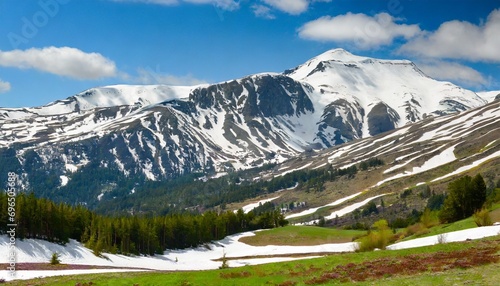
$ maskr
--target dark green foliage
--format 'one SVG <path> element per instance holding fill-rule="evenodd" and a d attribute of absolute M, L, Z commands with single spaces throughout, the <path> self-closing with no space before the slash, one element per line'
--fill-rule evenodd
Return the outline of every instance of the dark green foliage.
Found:
<path fill-rule="evenodd" d="M 403 199 L 411 195 L 412 194 L 412 190 L 411 189 L 407 189 L 403 191 L 404 192 L 400 194 L 400 198 Z"/>
<path fill-rule="evenodd" d="M 362 216 L 368 216 L 372 214 L 372 213 L 377 214 L 378 214 L 378 210 L 376 204 L 372 201 L 365 206 L 365 207 L 362 212 Z"/>
<path fill-rule="evenodd" d="M 132 195 L 116 191 L 106 193 L 95 209 L 98 213 L 109 214 L 126 210 L 132 210 L 142 213 L 161 215 L 178 212 L 192 206 L 198 206 L 202 209 L 208 209 L 234 202 L 238 202 L 261 195 L 273 193 L 279 190 L 296 186 L 306 191 L 319 192 L 323 191 L 326 181 L 333 181 L 342 176 L 349 178 L 354 178 L 357 172 L 357 166 L 352 166 L 345 169 L 337 169 L 330 166 L 326 168 L 311 170 L 298 170 L 269 180 L 256 181 L 247 178 L 254 178 L 259 170 L 236 172 L 220 178 L 205 180 L 198 179 L 201 175 L 187 175 L 165 182 L 161 181 L 155 182 L 149 181 L 135 188 L 136 192 Z M 119 189 L 129 192 L 133 186 Z M 267 170 L 273 166 L 266 166 Z"/>
<path fill-rule="evenodd" d="M 433 194 L 429 199 L 427 202 L 426 208 L 427 208 L 432 211 L 441 209 L 444 203 L 446 196 L 445 194 Z"/>
<path fill-rule="evenodd" d="M 360 163 L 359 168 L 362 170 L 366 170 L 372 167 L 375 167 L 380 166 L 385 164 L 386 163 L 382 160 L 375 157 L 374 157 Z"/>
<path fill-rule="evenodd" d="M 21 239 L 26 238 L 36 238 L 64 244 L 71 238 L 83 242 L 97 254 L 104 252 L 131 254 L 150 254 L 161 253 L 166 249 L 180 249 L 198 246 L 204 243 L 224 238 L 225 236 L 245 231 L 283 226 L 288 223 L 279 210 L 275 209 L 273 205 L 265 204 L 258 210 L 245 214 L 241 209 L 235 213 L 231 211 L 221 212 L 208 211 L 203 214 L 183 213 L 160 216 L 120 216 L 112 217 L 95 214 L 81 206 L 73 207 L 66 204 L 57 204 L 44 198 L 40 199 L 35 198 L 34 194 L 26 195 L 22 193 L 16 197 L 16 236 Z M 0 192 L 0 234 L 5 234 L 7 230 L 7 196 L 6 192 Z"/>
<path fill-rule="evenodd" d="M 405 228 L 410 225 L 409 224 L 408 219 L 399 217 L 389 223 L 389 226 L 393 229 Z"/>
<path fill-rule="evenodd" d="M 15 219 L 17 224 L 16 235 L 19 239 L 32 238 L 44 239 L 53 242 L 64 244 L 69 241 L 69 238 L 81 239 L 84 229 L 89 223 L 92 217 L 92 213 L 81 206 L 71 207 L 65 204 L 57 204 L 46 199 L 36 199 L 33 193 L 28 195 L 21 193 L 16 197 L 15 214 Z M 5 233 L 6 230 L 7 208 L 2 206 L 7 202 L 7 196 L 3 191 L 0 195 L 0 218 L 2 219 L 0 227 L 0 233 Z"/>
<path fill-rule="evenodd" d="M 318 226 L 320 227 L 324 227 L 326 225 L 326 221 L 324 217 L 322 216 L 321 216 L 318 221 Z"/>
<path fill-rule="evenodd" d="M 392 229 L 405 228 L 409 226 L 410 225 L 417 223 L 420 219 L 422 213 L 415 209 L 413 209 L 410 214 L 409 213 L 407 217 L 398 217 L 390 221 L 389 225 Z"/>
<path fill-rule="evenodd" d="M 486 185 L 482 176 L 479 174 L 472 178 L 469 176 L 462 177 L 452 182 L 448 186 L 448 195 L 444 203 L 443 208 L 438 216 L 442 222 L 452 222 L 469 217 L 475 213 L 476 211 L 481 209 L 486 200 Z"/>
<path fill-rule="evenodd" d="M 51 257 L 50 263 L 51 265 L 55 265 L 60 264 L 59 256 L 58 253 L 54 252 Z"/>

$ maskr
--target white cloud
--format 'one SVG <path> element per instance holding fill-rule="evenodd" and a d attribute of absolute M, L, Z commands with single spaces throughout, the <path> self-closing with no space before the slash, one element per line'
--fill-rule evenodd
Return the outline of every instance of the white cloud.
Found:
<path fill-rule="evenodd" d="M 255 16 L 262 18 L 269 19 L 275 19 L 275 16 L 272 14 L 271 9 L 270 7 L 263 5 L 257 5 L 257 4 L 252 6 L 253 11 Z"/>
<path fill-rule="evenodd" d="M 428 61 L 417 64 L 418 66 L 423 72 L 431 77 L 436 79 L 449 81 L 453 82 L 457 84 L 464 85 L 472 87 L 479 87 L 484 86 L 488 84 L 488 80 L 478 71 L 472 68 L 458 63 L 441 61 Z"/>
<path fill-rule="evenodd" d="M 272 7 L 279 10 L 289 14 L 296 15 L 300 14 L 306 11 L 307 11 L 309 4 L 310 0 L 263 0 L 263 2 Z"/>
<path fill-rule="evenodd" d="M 239 8 L 239 1 L 227 0 L 111 0 L 117 2 L 130 2 L 150 4 L 155 4 L 168 6 L 177 5 L 184 2 L 194 4 L 210 4 L 223 9 L 228 10 L 234 10 Z"/>
<path fill-rule="evenodd" d="M 25 50 L 0 51 L 0 66 L 24 69 L 32 69 L 81 80 L 90 80 L 116 76 L 117 70 L 114 62 L 97 53 L 86 53 L 78 49 L 69 47 L 47 47 L 41 49 L 33 48 Z"/>
<path fill-rule="evenodd" d="M 151 69 L 147 69 L 141 68 L 137 70 L 138 74 L 135 78 L 127 78 L 127 80 L 135 82 L 139 84 L 161 84 L 179 86 L 189 86 L 203 84 L 207 83 L 206 81 L 199 79 L 195 78 L 194 76 L 190 74 L 183 76 L 177 76 L 169 74 L 159 72 L 157 67 L 157 72 Z"/>
<path fill-rule="evenodd" d="M 438 58 L 463 59 L 474 61 L 486 61 L 500 62 L 500 8 L 491 12 L 487 19 L 483 24 L 475 25 L 469 22 L 455 20 L 443 23 L 435 32 L 428 32 L 410 41 L 401 47 L 400 52 L 429 57 Z"/>
<path fill-rule="evenodd" d="M 254 4 L 250 6 L 256 16 L 269 19 L 274 19 L 275 17 L 272 13 L 273 8 L 274 9 L 293 15 L 298 15 L 308 10 L 311 3 L 320 2 L 330 2 L 333 0 L 261 0 L 261 4 Z M 109 0 L 115 2 L 126 2 L 150 4 L 154 4 L 168 6 L 178 5 L 183 3 L 200 4 L 210 4 L 225 10 L 235 10 L 240 8 L 240 3 L 245 2 L 250 2 L 252 1 L 238 0 Z"/>
<path fill-rule="evenodd" d="M 298 31 L 301 38 L 310 40 L 321 41 L 343 42 L 351 44 L 360 49 L 368 49 L 391 44 L 395 38 L 402 37 L 406 39 L 410 39 L 422 33 L 418 25 L 409 25 L 396 23 L 401 19 L 394 18 L 387 13 L 380 13 L 372 17 L 362 13 L 358 14 L 349 13 L 335 17 L 325 16 L 307 23 L 300 27 Z"/>
<path fill-rule="evenodd" d="M 11 86 L 9 82 L 2 81 L 0 78 L 0 93 L 4 93 L 10 91 L 11 87 Z"/>

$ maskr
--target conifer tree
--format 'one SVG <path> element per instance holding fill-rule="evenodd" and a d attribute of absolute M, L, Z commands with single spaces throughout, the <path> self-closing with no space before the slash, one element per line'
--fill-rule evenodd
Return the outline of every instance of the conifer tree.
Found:
<path fill-rule="evenodd" d="M 466 176 L 460 178 L 452 182 L 448 186 L 448 194 L 444 202 L 443 208 L 440 212 L 439 217 L 442 222 L 452 222 L 469 217 L 477 211 L 481 209 L 486 199 L 486 185 L 481 175 L 479 174 L 473 178 Z"/>

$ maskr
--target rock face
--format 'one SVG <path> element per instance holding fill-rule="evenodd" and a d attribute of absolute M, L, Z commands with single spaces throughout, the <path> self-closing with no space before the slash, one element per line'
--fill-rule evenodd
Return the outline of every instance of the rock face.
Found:
<path fill-rule="evenodd" d="M 94 88 L 68 98 L 36 108 L 0 109 L 0 148 L 2 164 L 8 161 L 21 176 L 22 183 L 26 188 L 44 184 L 57 188 L 69 182 L 83 170 L 98 176 L 103 169 L 112 170 L 114 179 L 123 176 L 139 176 L 149 180 L 163 180 L 194 172 L 211 173 L 251 168 L 265 164 L 281 162 L 311 148 L 324 148 L 361 138 L 375 135 L 427 117 L 451 113 L 483 105 L 485 101 L 472 92 L 446 82 L 439 82 L 424 75 L 412 62 L 397 60 L 380 60 L 356 56 L 338 48 L 327 52 L 291 70 L 280 73 L 258 74 L 222 83 L 188 87 L 162 86 L 131 86 L 123 85 Z M 1 176 L 5 175 L 7 168 L 1 168 Z M 108 184 L 118 184 L 111 179 Z"/>

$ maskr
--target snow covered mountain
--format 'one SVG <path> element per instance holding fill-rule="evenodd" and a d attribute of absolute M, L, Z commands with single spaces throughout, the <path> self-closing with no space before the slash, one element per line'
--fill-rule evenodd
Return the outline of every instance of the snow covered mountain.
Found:
<path fill-rule="evenodd" d="M 490 91 L 478 92 L 478 95 L 482 98 L 488 102 L 492 102 L 496 100 L 500 100 L 500 90 L 496 90 L 498 91 Z"/>
<path fill-rule="evenodd" d="M 484 105 L 486 101 L 473 92 L 448 83 L 434 80 L 426 76 L 411 61 L 397 60 L 380 60 L 352 55 L 343 49 L 335 49 L 318 56 L 294 69 L 279 73 L 263 73 L 221 83 L 187 87 L 155 85 L 147 86 L 133 86 L 123 85 L 93 88 L 71 97 L 41 107 L 12 109 L 0 108 L 0 158 L 14 164 L 26 184 L 34 186 L 39 179 L 56 187 L 64 186 L 83 166 L 95 170 L 116 169 L 126 176 L 139 175 L 151 180 L 160 180 L 194 172 L 215 173 L 261 166 L 266 163 L 280 163 L 307 150 L 329 147 L 360 138 L 369 137 L 429 117 L 457 112 Z"/>

